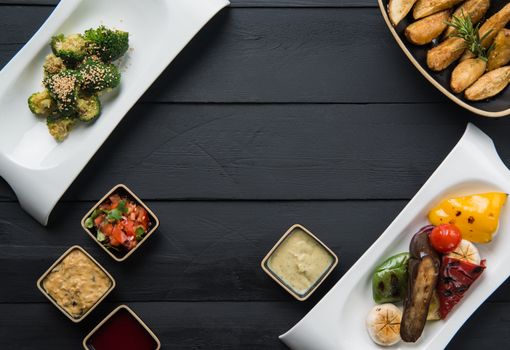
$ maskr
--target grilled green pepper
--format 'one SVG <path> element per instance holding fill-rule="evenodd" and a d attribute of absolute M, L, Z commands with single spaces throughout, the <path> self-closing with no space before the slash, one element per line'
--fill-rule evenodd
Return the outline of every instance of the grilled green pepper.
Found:
<path fill-rule="evenodd" d="M 406 252 L 395 255 L 389 258 L 377 267 L 373 275 L 372 283 L 373 295 L 374 301 L 379 304 L 384 303 L 389 303 L 401 301 L 405 296 L 407 289 L 408 278 L 407 269 L 409 257 L 409 253 Z"/>

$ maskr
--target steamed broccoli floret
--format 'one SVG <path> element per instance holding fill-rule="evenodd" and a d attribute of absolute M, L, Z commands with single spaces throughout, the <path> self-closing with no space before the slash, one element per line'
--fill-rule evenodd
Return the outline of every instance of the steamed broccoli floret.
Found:
<path fill-rule="evenodd" d="M 53 54 L 50 54 L 46 56 L 45 61 L 43 65 L 43 68 L 45 75 L 51 75 L 56 74 L 62 71 L 67 68 L 66 67 L 64 61 L 59 57 L 58 57 Z"/>
<path fill-rule="evenodd" d="M 70 116 L 76 113 L 76 100 L 78 95 L 81 78 L 79 72 L 67 69 L 57 74 L 49 76 L 44 79 L 44 84 L 48 90 L 51 96 L 56 102 L 57 111 L 63 116 Z"/>
<path fill-rule="evenodd" d="M 101 26 L 95 29 L 89 29 L 83 34 L 76 34 L 68 35 L 60 34 L 52 37 L 51 46 L 53 53 L 46 56 L 43 66 L 44 74 L 43 83 L 45 90 L 31 95 L 28 99 L 29 108 L 36 115 L 46 117 L 47 125 L 50 134 L 59 142 L 63 141 L 69 134 L 75 125 L 82 121 L 89 123 L 94 121 L 101 115 L 101 103 L 98 96 L 103 91 L 115 88 L 120 84 L 121 75 L 117 66 L 111 63 L 125 54 L 129 47 L 129 33 L 118 30 L 114 30 Z"/>
<path fill-rule="evenodd" d="M 120 84 L 121 75 L 117 67 L 112 64 L 106 64 L 88 57 L 83 64 L 78 67 L 82 78 L 81 88 L 85 91 L 90 92 L 98 92 L 110 88 L 115 88 Z"/>
<path fill-rule="evenodd" d="M 77 119 L 74 118 L 64 117 L 49 116 L 47 119 L 47 125 L 49 132 L 58 142 L 62 142 L 69 134 L 74 126 L 76 125 Z"/>
<path fill-rule="evenodd" d="M 101 111 L 101 104 L 99 99 L 97 95 L 87 96 L 79 97 L 77 101 L 77 110 L 79 119 L 85 122 L 91 122 L 95 120 L 100 115 Z"/>
<path fill-rule="evenodd" d="M 110 62 L 119 58 L 125 54 L 129 47 L 129 34 L 123 31 L 110 29 L 103 26 L 97 27 L 99 28 L 86 30 L 84 34 L 84 38 L 88 43 L 88 48 L 90 53 L 99 57 L 105 62 Z"/>
<path fill-rule="evenodd" d="M 83 60 L 87 53 L 87 43 L 81 34 L 73 34 L 66 36 L 60 34 L 51 38 L 51 47 L 54 54 L 62 59 L 67 63 L 72 65 L 77 63 Z"/>
<path fill-rule="evenodd" d="M 47 116 L 55 110 L 56 106 L 55 102 L 52 98 L 47 90 L 43 90 L 42 92 L 37 92 L 31 95 L 28 99 L 28 105 L 31 112 L 39 116 Z"/>

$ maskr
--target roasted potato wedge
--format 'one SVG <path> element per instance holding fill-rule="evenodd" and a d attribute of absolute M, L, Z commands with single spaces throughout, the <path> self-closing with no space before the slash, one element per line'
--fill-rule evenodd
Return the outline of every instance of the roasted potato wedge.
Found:
<path fill-rule="evenodd" d="M 446 68 L 460 57 L 466 49 L 466 45 L 464 39 L 456 37 L 451 37 L 442 42 L 438 45 L 427 52 L 427 64 L 430 69 L 434 71 L 440 71 Z"/>
<path fill-rule="evenodd" d="M 445 10 L 419 20 L 411 24 L 406 28 L 405 33 L 408 41 L 416 45 L 424 45 L 431 42 L 435 38 L 441 35 L 441 34 L 445 29 L 448 26 L 446 22 L 449 17 L 449 10 Z"/>
<path fill-rule="evenodd" d="M 485 74 L 476 81 L 472 86 L 465 90 L 465 96 L 468 100 L 475 101 L 483 100 L 488 98 L 494 96 L 499 93 L 509 84 L 510 80 L 510 66 L 505 66 L 491 71 Z"/>
<path fill-rule="evenodd" d="M 510 30 L 505 28 L 504 28 L 497 34 L 494 40 L 494 48 L 490 51 L 487 64 L 487 70 L 490 71 L 502 67 L 510 62 Z"/>
<path fill-rule="evenodd" d="M 458 64 L 455 68 L 452 73 L 451 80 L 451 88 L 455 93 L 459 93 L 465 90 L 481 77 L 484 73 L 488 64 L 482 59 L 476 58 L 472 58 L 463 61 Z"/>
<path fill-rule="evenodd" d="M 459 17 L 468 15 L 470 17 L 473 24 L 477 24 L 483 17 L 489 8 L 490 6 L 490 0 L 468 0 L 462 4 L 453 12 L 452 17 L 454 16 Z M 450 26 L 449 25 L 445 33 L 445 38 L 456 34 L 456 29 Z"/>
<path fill-rule="evenodd" d="M 413 15 L 414 19 L 419 19 L 447 9 L 449 9 L 460 3 L 465 0 L 418 0 L 415 5 L 413 11 Z"/>
<path fill-rule="evenodd" d="M 408 14 L 417 0 L 390 0 L 388 4 L 388 14 L 391 22 L 393 26 L 397 26 L 400 21 Z"/>
<path fill-rule="evenodd" d="M 461 61 L 461 62 L 469 59 L 476 58 L 476 55 L 471 52 L 470 50 L 466 49 L 463 54 L 460 58 L 459 61 Z"/>
<path fill-rule="evenodd" d="M 485 48 L 489 48 L 498 32 L 505 27 L 510 20 L 510 3 L 509 3 L 503 7 L 503 8 L 488 19 L 482 25 L 479 30 L 479 34 L 481 38 L 487 35 L 482 42 L 482 44 Z"/>

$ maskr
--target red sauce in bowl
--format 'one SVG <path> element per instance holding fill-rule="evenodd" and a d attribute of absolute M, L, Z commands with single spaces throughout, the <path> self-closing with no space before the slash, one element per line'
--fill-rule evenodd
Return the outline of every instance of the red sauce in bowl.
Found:
<path fill-rule="evenodd" d="M 121 308 L 109 318 L 104 324 L 93 333 L 86 343 L 87 347 L 92 350 L 154 350 L 158 348 L 158 344 L 156 340 L 138 320 L 125 308 Z"/>

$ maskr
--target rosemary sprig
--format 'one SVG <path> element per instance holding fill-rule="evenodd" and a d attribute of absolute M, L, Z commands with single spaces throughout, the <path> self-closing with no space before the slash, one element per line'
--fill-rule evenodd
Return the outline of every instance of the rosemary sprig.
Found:
<path fill-rule="evenodd" d="M 488 53 L 492 48 L 492 44 L 490 48 L 485 48 L 482 44 L 483 40 L 490 34 L 491 30 L 490 30 L 481 37 L 480 36 L 479 31 L 480 23 L 474 26 L 469 15 L 461 14 L 463 15 L 459 16 L 452 15 L 451 21 L 447 21 L 446 23 L 456 29 L 456 33 L 452 34 L 452 36 L 462 38 L 466 43 L 467 47 L 474 55 L 483 60 L 486 61 L 488 60 Z"/>

